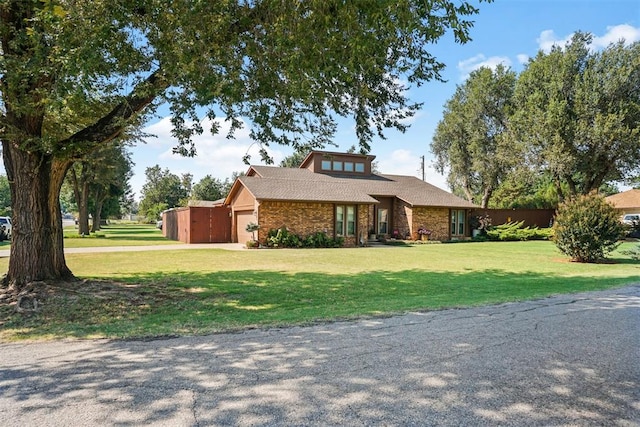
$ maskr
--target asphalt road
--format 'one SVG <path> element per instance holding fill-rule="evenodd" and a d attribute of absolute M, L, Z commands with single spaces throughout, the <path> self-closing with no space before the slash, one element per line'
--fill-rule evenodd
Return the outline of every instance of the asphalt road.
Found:
<path fill-rule="evenodd" d="M 248 425 L 415 426 L 435 425 L 468 426 L 490 425 L 541 426 L 640 426 L 640 284 L 616 290 L 556 297 L 536 301 L 478 308 L 407 314 L 402 316 L 281 329 L 253 330 L 239 333 L 145 341 L 76 341 L 0 344 L 0 426 L 108 425 L 113 426 L 163 425 L 168 426 Z"/>

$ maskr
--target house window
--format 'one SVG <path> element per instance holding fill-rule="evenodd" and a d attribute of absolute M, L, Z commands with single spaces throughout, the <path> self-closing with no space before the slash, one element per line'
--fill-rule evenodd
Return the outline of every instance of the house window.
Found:
<path fill-rule="evenodd" d="M 343 206 L 345 205 L 337 205 L 336 208 L 336 235 L 341 236 L 354 236 L 356 233 L 356 210 L 355 206 L 351 205 Z"/>
<path fill-rule="evenodd" d="M 358 162 L 359 163 L 355 163 L 355 171 L 360 173 L 364 173 L 364 163 Z"/>
<path fill-rule="evenodd" d="M 355 206 L 347 206 L 346 209 L 346 235 L 349 236 L 354 236 L 356 233 L 356 227 Z"/>
<path fill-rule="evenodd" d="M 387 234 L 388 230 L 388 209 L 378 209 L 378 233 L 381 234 Z"/>
<path fill-rule="evenodd" d="M 342 161 L 334 161 L 333 164 L 333 170 L 336 171 L 342 171 L 343 169 L 343 165 Z"/>
<path fill-rule="evenodd" d="M 354 170 L 354 166 L 353 162 L 344 162 L 344 171 L 349 172 L 353 172 Z"/>
<path fill-rule="evenodd" d="M 465 234 L 466 213 L 465 210 L 451 210 L 451 232 L 452 236 L 464 236 Z"/>
<path fill-rule="evenodd" d="M 322 170 L 331 170 L 331 166 L 332 162 L 329 160 L 322 160 L 321 165 Z"/>

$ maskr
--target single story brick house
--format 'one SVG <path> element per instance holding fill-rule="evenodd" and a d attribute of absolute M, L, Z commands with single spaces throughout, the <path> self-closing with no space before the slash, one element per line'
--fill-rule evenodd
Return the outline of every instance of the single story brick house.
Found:
<path fill-rule="evenodd" d="M 253 234 L 246 231 L 246 225 L 252 222 L 261 226 L 256 235 L 257 240 L 264 242 L 270 229 L 285 227 L 290 231 L 303 237 L 321 231 L 333 237 L 342 236 L 345 240 L 345 246 L 356 246 L 365 242 L 371 234 L 388 238 L 419 239 L 418 228 L 430 229 L 430 240 L 466 239 L 470 234 L 468 223 L 469 212 L 477 206 L 461 198 L 412 176 L 378 174 L 372 171 L 372 162 L 376 156 L 369 155 L 315 151 L 309 154 L 298 168 L 251 166 L 246 174 L 235 181 L 224 203 L 231 208 L 231 235 L 233 241 L 242 243 L 251 240 Z"/>

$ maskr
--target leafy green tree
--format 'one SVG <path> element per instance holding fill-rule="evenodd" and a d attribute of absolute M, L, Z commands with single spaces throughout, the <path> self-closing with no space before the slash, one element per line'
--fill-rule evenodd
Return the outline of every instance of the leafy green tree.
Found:
<path fill-rule="evenodd" d="M 507 173 L 513 160 L 512 150 L 505 136 L 512 107 L 512 99 L 516 76 L 512 71 L 499 64 L 495 71 L 484 67 L 472 72 L 464 84 L 458 86 L 454 95 L 446 104 L 443 118 L 438 124 L 431 145 L 431 150 L 436 157 L 436 169 L 441 173 L 448 169 L 448 184 L 456 192 L 462 191 L 469 201 L 479 203 L 482 208 L 486 208 L 493 193 Z"/>
<path fill-rule="evenodd" d="M 578 262 L 596 262 L 605 258 L 607 254 L 616 249 L 620 243 L 619 239 L 623 237 L 625 229 L 619 218 L 617 210 L 605 200 L 603 196 L 595 192 L 585 195 L 574 196 L 558 207 L 554 227 L 554 241 L 559 250 Z"/>
<path fill-rule="evenodd" d="M 124 145 L 112 147 L 109 151 L 111 156 L 106 157 L 104 162 L 100 163 L 97 168 L 96 178 L 90 186 L 92 215 L 93 219 L 92 224 L 92 232 L 98 231 L 104 214 L 115 213 L 119 212 L 119 203 L 121 198 L 129 188 L 129 181 L 133 175 L 132 169 L 133 165 L 130 154 Z"/>
<path fill-rule="evenodd" d="M 132 162 L 124 144 L 120 143 L 116 144 L 111 143 L 97 149 L 88 154 L 84 159 L 76 162 L 69 170 L 67 179 L 73 191 L 73 195 L 78 211 L 78 228 L 79 234 L 87 234 L 91 231 L 99 230 L 102 208 L 105 201 L 110 197 L 119 197 L 124 191 L 128 182 L 132 175 Z M 93 217 L 93 223 L 90 231 L 89 225 L 89 217 L 90 209 Z"/>
<path fill-rule="evenodd" d="M 302 149 L 294 151 L 292 154 L 286 157 L 280 162 L 279 166 L 289 168 L 298 168 L 302 163 L 302 162 L 313 149 L 307 147 L 303 147 Z"/>
<path fill-rule="evenodd" d="M 547 53 L 541 51 L 528 64 L 518 78 L 514 98 L 516 107 L 510 123 L 510 131 L 523 149 L 523 155 L 533 167 L 548 171 L 553 177 L 560 198 L 567 195 L 588 194 L 606 182 L 627 180 L 637 175 L 640 162 L 640 42 L 626 45 L 622 42 L 612 44 L 602 51 L 592 49 L 592 35 L 578 32 L 564 47 L 554 47 Z"/>
<path fill-rule="evenodd" d="M 549 173 L 540 173 L 530 168 L 524 167 L 520 168 L 514 168 L 502 181 L 494 193 L 490 205 L 491 208 L 511 209 L 514 208 L 537 209 L 556 209 L 560 201 L 553 178 Z"/>
<path fill-rule="evenodd" d="M 17 291 L 30 281 L 74 278 L 64 258 L 59 192 L 67 171 L 74 161 L 123 134 L 134 122 L 140 123 L 158 105 L 166 101 L 171 107 L 174 134 L 179 142 L 173 151 L 186 155 L 196 154 L 191 136 L 203 132 L 196 108 L 206 106 L 210 120 L 220 114 L 231 123 L 229 138 L 249 119 L 252 140 L 298 146 L 311 140 L 320 146 L 330 142 L 336 128 L 335 116 L 353 117 L 361 147 L 368 150 L 370 140 L 387 128 L 406 129 L 405 120 L 420 107 L 410 102 L 403 80 L 413 85 L 440 78 L 443 65 L 428 50 L 449 31 L 458 42 L 467 42 L 477 8 L 467 1 L 379 0 L 365 4 L 332 0 L 289 1 L 285 0 L 222 0 L 214 2 L 143 0 L 26 0 L 0 2 L 0 138 L 12 199 L 14 238 L 5 283 Z M 212 120 L 212 133 L 219 132 L 218 121 Z"/>
<path fill-rule="evenodd" d="M 599 187 L 598 192 L 599 193 L 604 196 L 610 196 L 616 194 L 620 192 L 620 190 L 616 184 L 607 182 L 608 183 L 604 183 Z"/>
<path fill-rule="evenodd" d="M 227 196 L 228 178 L 224 181 L 213 177 L 210 175 L 206 175 L 197 183 L 193 185 L 191 196 L 191 200 L 203 200 L 214 201 Z"/>
<path fill-rule="evenodd" d="M 154 222 L 159 218 L 160 214 L 163 210 L 185 205 L 188 199 L 191 186 L 191 174 L 185 174 L 181 177 L 171 173 L 166 167 L 163 171 L 159 165 L 156 165 L 145 169 L 146 181 L 141 192 L 142 197 L 139 208 L 139 213 L 146 217 L 147 221 Z M 158 211 L 160 205 L 163 209 Z"/>

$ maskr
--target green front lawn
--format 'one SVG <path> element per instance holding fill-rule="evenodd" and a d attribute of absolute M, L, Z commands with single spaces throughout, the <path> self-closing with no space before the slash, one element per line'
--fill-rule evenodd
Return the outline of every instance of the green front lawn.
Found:
<path fill-rule="evenodd" d="M 616 252 L 608 264 L 580 264 L 568 262 L 550 242 L 531 242 L 497 242 L 344 249 L 256 250 L 232 251 L 199 249 L 180 251 L 74 254 L 66 255 L 69 266 L 77 276 L 90 280 L 71 289 L 57 288 L 40 313 L 29 318 L 11 314 L 9 307 L 0 307 L 0 339 L 7 340 L 26 338 L 91 337 L 145 337 L 165 335 L 200 334 L 259 326 L 279 326 L 452 307 L 462 307 L 546 297 L 550 295 L 610 288 L 640 281 L 640 264 Z M 620 250 L 633 248 L 636 244 L 626 243 Z M 0 268 L 6 270 L 7 260 L 1 259 Z"/>
<path fill-rule="evenodd" d="M 77 226 L 68 226 L 63 229 L 65 239 L 64 244 L 66 248 L 91 247 L 126 246 L 137 246 L 178 244 L 182 242 L 167 239 L 162 235 L 162 231 L 156 228 L 155 225 L 143 224 L 111 224 L 113 225 L 103 226 L 101 230 L 96 233 L 92 233 L 88 236 L 79 236 Z M 10 250 L 11 241 L 5 240 L 0 243 L 0 249 Z"/>
<path fill-rule="evenodd" d="M 78 235 L 77 227 L 65 227 L 64 232 L 65 239 L 64 242 L 66 248 L 87 247 L 128 246 L 162 245 L 182 243 L 177 241 L 167 239 L 162 235 L 162 231 L 158 229 L 153 225 L 141 224 L 127 224 L 121 225 L 115 224 L 113 225 L 103 226 L 101 230 L 88 236 L 84 237 Z"/>

